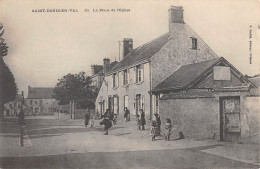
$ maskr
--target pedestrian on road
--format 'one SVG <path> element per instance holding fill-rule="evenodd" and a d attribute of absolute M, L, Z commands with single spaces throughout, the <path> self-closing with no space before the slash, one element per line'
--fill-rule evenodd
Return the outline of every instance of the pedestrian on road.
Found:
<path fill-rule="evenodd" d="M 158 129 L 157 122 L 156 121 L 152 121 L 151 132 L 152 137 L 152 141 L 155 141 L 155 138 L 158 134 Z"/>
<path fill-rule="evenodd" d="M 168 141 L 169 141 L 171 133 L 172 127 L 171 120 L 168 118 L 166 118 L 166 123 L 164 127 L 165 129 L 165 140 Z"/>
<path fill-rule="evenodd" d="M 138 129 L 139 131 L 141 128 L 141 122 L 140 115 L 138 114 L 136 114 L 136 118 Z"/>
<path fill-rule="evenodd" d="M 124 121 L 127 122 L 127 108 L 125 107 L 124 117 Z"/>
<path fill-rule="evenodd" d="M 94 114 L 91 119 L 91 128 L 93 128 L 94 124 L 95 116 Z"/>
<path fill-rule="evenodd" d="M 126 106 L 127 119 L 127 121 L 130 121 L 130 112 L 128 108 Z"/>
<path fill-rule="evenodd" d="M 112 127 L 112 123 L 110 119 L 111 117 L 110 118 L 110 113 L 107 112 L 109 112 L 107 108 L 106 114 L 105 112 L 104 117 L 104 118 L 101 124 L 104 124 L 104 131 L 105 131 L 104 135 L 108 135 L 108 129 Z"/>
<path fill-rule="evenodd" d="M 144 126 L 146 125 L 145 114 L 142 108 L 141 111 L 141 123 L 142 129 L 140 130 L 145 130 L 145 127 Z"/>
<path fill-rule="evenodd" d="M 85 115 L 85 121 L 84 122 L 86 128 L 89 123 L 89 120 L 90 114 L 87 112 Z"/>
<path fill-rule="evenodd" d="M 158 135 L 160 135 L 161 129 L 161 120 L 159 114 L 155 113 L 157 114 L 154 114 L 156 118 L 157 127 L 158 131 Z"/>

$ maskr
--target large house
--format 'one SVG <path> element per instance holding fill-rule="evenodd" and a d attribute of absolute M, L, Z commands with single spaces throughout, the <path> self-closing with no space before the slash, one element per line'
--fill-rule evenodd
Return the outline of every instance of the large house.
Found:
<path fill-rule="evenodd" d="M 53 88 L 34 87 L 32 87 L 28 86 L 28 91 L 27 106 L 31 108 L 31 111 L 33 115 L 51 114 L 53 113 L 53 109 L 57 107 L 57 101 L 54 97 L 54 95 Z"/>
<path fill-rule="evenodd" d="M 96 100 L 96 108 L 102 113 L 107 109 L 122 116 L 125 107 L 129 109 L 131 114 L 134 115 L 143 109 L 146 115 L 146 118 L 151 118 L 154 113 L 158 112 L 158 107 L 159 95 L 152 95 L 152 91 L 157 85 L 168 77 L 179 68 L 183 65 L 200 62 L 218 57 L 206 43 L 199 37 L 197 33 L 192 30 L 184 21 L 183 14 L 183 7 L 173 6 L 169 9 L 169 31 L 157 38 L 145 44 L 133 49 L 133 41 L 130 37 L 123 40 L 123 59 L 118 63 L 109 71 L 105 73 L 105 77 Z"/>

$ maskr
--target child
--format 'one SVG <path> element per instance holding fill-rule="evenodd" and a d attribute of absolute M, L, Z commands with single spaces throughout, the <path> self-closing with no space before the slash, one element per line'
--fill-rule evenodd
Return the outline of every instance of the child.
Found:
<path fill-rule="evenodd" d="M 152 141 L 155 141 L 155 137 L 156 137 L 158 133 L 158 129 L 157 126 L 156 121 L 152 121 L 151 131 L 152 137 Z"/>
<path fill-rule="evenodd" d="M 94 124 L 95 116 L 94 114 L 91 119 L 91 128 L 93 128 Z"/>
<path fill-rule="evenodd" d="M 140 115 L 138 114 L 136 114 L 136 118 L 138 129 L 139 131 L 141 128 L 141 122 Z"/>
<path fill-rule="evenodd" d="M 171 133 L 172 127 L 171 121 L 168 117 L 166 120 L 166 123 L 164 127 L 165 129 L 165 140 L 168 141 L 169 141 Z"/>

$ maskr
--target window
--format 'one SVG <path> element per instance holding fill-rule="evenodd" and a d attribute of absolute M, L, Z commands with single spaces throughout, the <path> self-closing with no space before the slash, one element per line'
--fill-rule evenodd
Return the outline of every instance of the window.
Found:
<path fill-rule="evenodd" d="M 35 104 L 37 104 L 37 101 L 35 101 Z"/>
<path fill-rule="evenodd" d="M 192 38 L 192 49 L 197 49 L 197 38 Z"/>
<path fill-rule="evenodd" d="M 30 105 L 32 105 L 32 100 L 30 100 Z"/>
<path fill-rule="evenodd" d="M 43 100 L 39 100 L 40 107 L 41 106 L 43 105 Z"/>
<path fill-rule="evenodd" d="M 143 81 L 143 65 L 139 65 L 137 66 L 136 67 L 136 83 Z"/>
<path fill-rule="evenodd" d="M 113 76 L 113 89 L 115 86 L 115 79 L 116 73 L 114 73 Z"/>
<path fill-rule="evenodd" d="M 128 76 L 129 78 L 128 74 L 128 70 L 127 69 L 123 71 L 123 85 L 129 84 L 128 83 Z"/>
<path fill-rule="evenodd" d="M 113 88 L 119 87 L 118 86 L 118 75 L 119 74 L 115 73 L 113 75 Z"/>

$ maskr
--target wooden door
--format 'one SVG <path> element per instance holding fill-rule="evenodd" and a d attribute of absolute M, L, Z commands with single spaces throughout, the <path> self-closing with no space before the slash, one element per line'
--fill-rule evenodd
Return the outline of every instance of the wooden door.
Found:
<path fill-rule="evenodd" d="M 220 139 L 221 141 L 238 142 L 240 141 L 241 134 L 240 123 L 240 98 L 238 97 L 224 97 L 220 98 Z"/>

